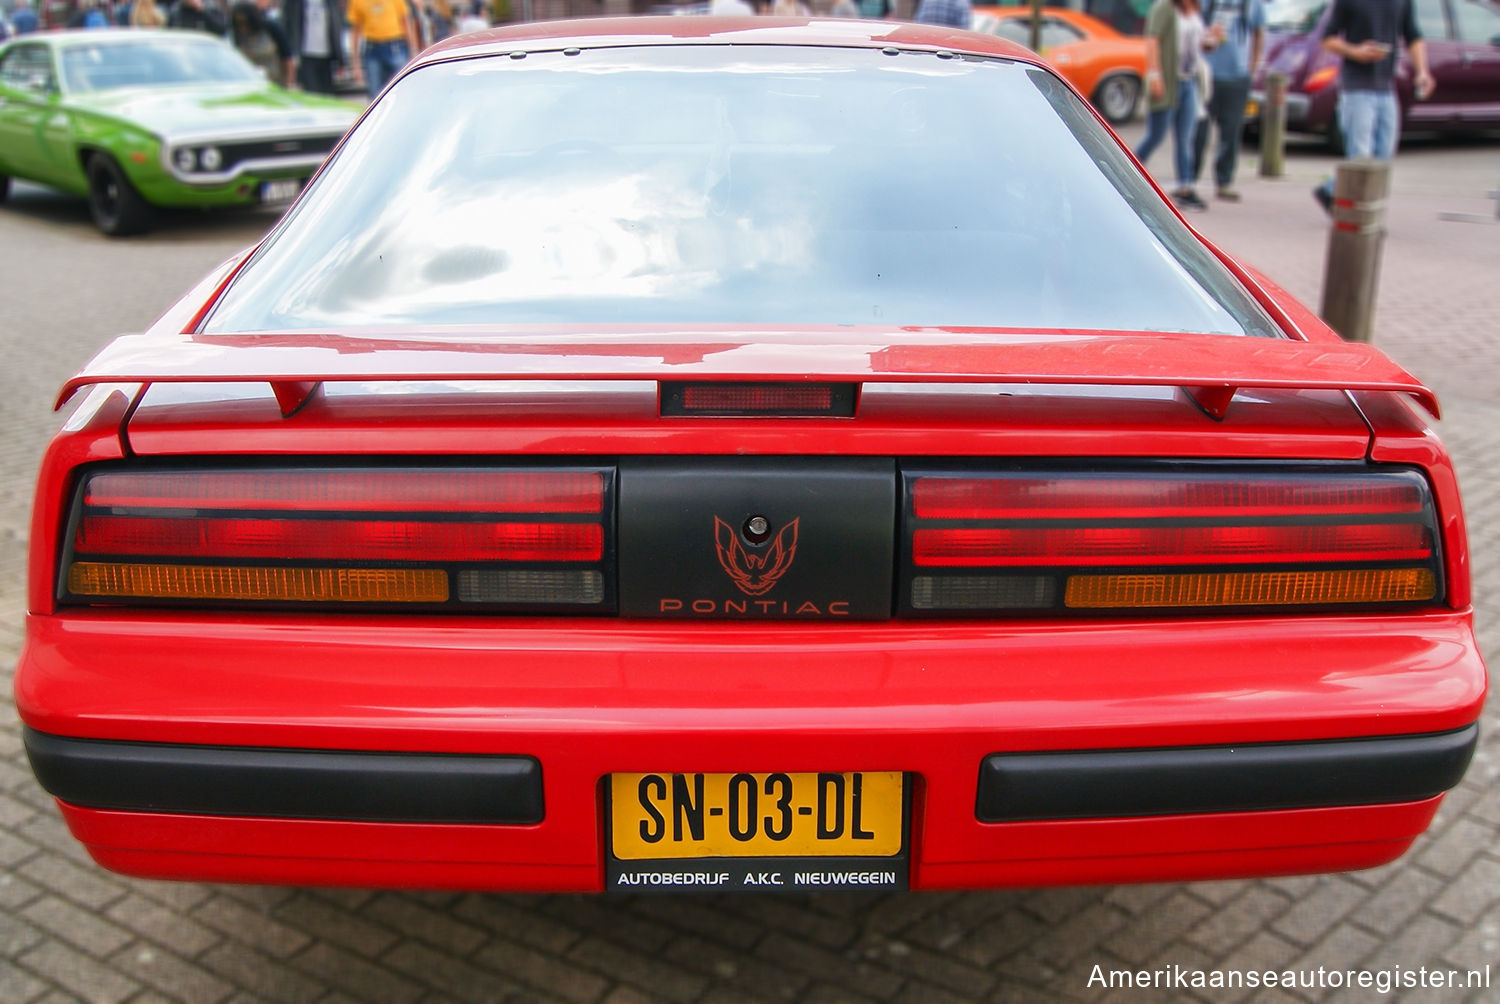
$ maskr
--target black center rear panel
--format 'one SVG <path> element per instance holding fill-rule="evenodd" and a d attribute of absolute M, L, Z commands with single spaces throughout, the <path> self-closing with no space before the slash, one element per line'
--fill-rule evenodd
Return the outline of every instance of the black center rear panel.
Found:
<path fill-rule="evenodd" d="M 627 616 L 710 619 L 887 619 L 891 616 L 897 509 L 895 464 L 891 459 L 865 458 L 622 458 L 619 467 L 619 588 L 621 613 Z"/>

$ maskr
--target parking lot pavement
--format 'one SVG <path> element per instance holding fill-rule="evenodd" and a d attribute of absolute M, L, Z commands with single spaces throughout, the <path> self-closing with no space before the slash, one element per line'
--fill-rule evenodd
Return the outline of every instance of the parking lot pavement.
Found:
<path fill-rule="evenodd" d="M 195 275 L 256 234 L 265 220 L 180 221 L 146 243 L 111 243 L 93 235 L 77 207 L 23 189 L 0 217 L 0 326 L 9 362 L 0 381 L 0 465 L 0 655 L 7 706 L 0 710 L 0 1003 L 80 999 L 107 1002 L 546 1000 L 583 1002 L 784 1000 L 825 1001 L 1096 1000 L 1112 996 L 1091 979 L 1096 969 L 1340 970 L 1489 969 L 1500 988 L 1500 743 L 1491 709 L 1477 761 L 1415 850 L 1395 864 L 1362 873 L 1249 881 L 924 895 L 665 898 L 592 898 L 235 887 L 134 881 L 105 873 L 88 862 L 25 767 L 7 679 L 19 648 L 27 511 L 37 457 L 53 422 L 46 406 L 58 382 L 114 331 L 142 325 Z M 1374 339 L 1438 391 L 1446 411 L 1441 432 L 1454 453 L 1467 504 L 1481 642 L 1493 665 L 1500 651 L 1500 447 L 1500 338 L 1495 279 L 1500 261 L 1500 225 L 1442 222 L 1439 212 L 1494 213 L 1482 193 L 1497 185 L 1495 147 L 1437 146 L 1404 151 L 1396 173 Z M 1210 238 L 1316 306 L 1328 223 L 1307 193 L 1331 160 L 1299 150 L 1284 181 L 1260 181 L 1249 163 L 1240 205 L 1217 204 L 1192 220 Z M 1250 991 L 1180 990 L 1123 995 L 1132 999 L 1249 1000 Z M 1373 993 L 1310 989 L 1254 995 L 1257 1000 L 1371 999 Z M 1410 1000 L 1500 1000 L 1500 989 L 1407 991 Z"/>

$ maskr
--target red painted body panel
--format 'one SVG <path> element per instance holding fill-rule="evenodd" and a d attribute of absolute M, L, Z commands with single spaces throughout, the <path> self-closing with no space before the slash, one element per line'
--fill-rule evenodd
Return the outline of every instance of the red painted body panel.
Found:
<path fill-rule="evenodd" d="M 50 613 L 53 609 L 53 590 L 63 529 L 60 519 L 63 500 L 71 497 L 74 472 L 78 465 L 124 458 L 124 424 L 130 408 L 143 389 L 139 384 L 121 387 L 99 386 L 92 389 L 49 445 L 40 469 L 30 531 L 31 546 L 28 555 L 28 610 L 35 613 Z"/>
<path fill-rule="evenodd" d="M 1134 819 L 985 824 L 974 819 L 975 768 L 988 753 L 1286 741 L 1447 731 L 1477 719 L 1486 683 L 1466 607 L 1469 589 L 1457 495 L 1447 460 L 1411 407 L 1390 394 L 1307 391 L 1245 395 L 1221 423 L 1208 419 L 1176 391 L 1062 388 L 870 390 L 856 420 L 659 419 L 651 385 L 618 384 L 536 390 L 406 395 L 359 391 L 323 395 L 285 419 L 266 385 L 224 401 L 209 388 L 154 387 L 129 418 L 130 452 L 143 455 L 390 453 L 430 454 L 717 453 L 730 441 L 746 452 L 865 455 L 1132 456 L 1357 460 L 1369 453 L 1371 425 L 1381 435 L 1377 458 L 1426 467 L 1444 523 L 1450 598 L 1460 609 L 1389 615 L 1094 620 L 1080 623 L 688 624 L 585 619 L 321 617 L 76 610 L 50 616 L 53 567 L 33 565 L 34 610 L 16 684 L 22 719 L 41 731 L 86 738 L 271 747 L 532 755 L 542 762 L 547 816 L 539 826 L 449 826 L 228 819 L 65 808 L 69 824 L 103 865 L 153 877 L 524 890 L 601 888 L 600 780 L 610 771 L 905 770 L 917 779 L 911 867 L 913 888 L 1192 878 L 1365 867 L 1393 859 L 1426 827 L 1438 799 L 1407 805 Z M 96 392 L 52 448 L 34 539 L 58 540 L 70 462 L 117 458 L 127 394 Z"/>
<path fill-rule="evenodd" d="M 1426 469 L 1432 485 L 1447 551 L 1450 602 L 1457 607 L 1472 604 L 1472 579 L 1466 527 L 1455 473 L 1451 461 L 1431 427 L 1417 419 L 1408 408 L 1384 395 L 1355 394 L 1354 399 L 1375 435 L 1369 457 L 1374 462 L 1408 464 Z"/>
<path fill-rule="evenodd" d="M 862 395 L 859 419 L 763 418 L 659 419 L 655 387 L 646 386 L 557 390 L 533 393 L 433 391 L 430 395 L 368 393 L 315 398 L 293 416 L 285 419 L 267 387 L 225 403 L 153 386 L 128 425 L 131 448 L 142 455 L 380 453 L 597 455 L 601 453 L 683 455 L 718 453 L 728 441 L 742 454 L 1198 457 L 1353 460 L 1366 456 L 1369 430 L 1342 394 L 1324 391 L 1267 394 L 1238 400 L 1224 422 L 1214 423 L 1178 392 L 1141 390 L 1105 396 L 1080 388 L 981 387 L 962 394 L 940 389 L 904 390 L 868 386 Z M 420 422 L 392 422 L 393 414 L 410 415 L 420 411 Z"/>
<path fill-rule="evenodd" d="M 540 764 L 546 815 L 537 825 L 414 824 L 247 818 L 62 807 L 69 827 L 103 865 L 133 874 L 213 880 L 557 891 L 598 890 L 604 882 L 603 779 L 611 772 L 905 771 L 912 778 L 911 885 L 926 888 L 1227 877 L 1365 867 L 1392 860 L 1428 825 L 1441 798 L 1387 805 L 1011 823 L 976 820 L 977 773 L 989 754 L 1298 742 L 1445 732 L 1476 721 L 1486 692 L 1485 670 L 1473 635 L 1467 542 L 1452 466 L 1410 399 L 1436 413 L 1430 390 L 1369 346 L 1345 344 L 1287 294 L 1215 251 L 1288 336 L 1285 340 L 1184 334 L 863 328 L 536 328 L 210 336 L 196 332 L 243 259 L 225 263 L 144 334 L 110 346 L 64 392 L 95 385 L 47 452 L 33 516 L 27 639 L 14 681 L 25 725 L 56 737 L 236 747 L 531 756 Z M 1444 605 L 1376 612 L 867 622 L 638 621 L 622 618 L 57 608 L 58 556 L 80 466 L 135 457 L 614 457 L 728 455 L 919 458 L 1180 459 L 1399 463 L 1423 469 L 1431 484 L 1442 540 Z M 1026 61 L 1026 53 L 999 40 L 914 25 L 671 18 L 511 27 L 435 47 L 417 62 L 580 44 L 814 44 L 966 49 Z M 854 418 L 660 418 L 657 380 L 759 378 L 861 382 Z M 1193 401 L 1229 404 L 1216 421 Z"/>
<path fill-rule="evenodd" d="M 572 326 L 553 329 L 416 329 L 355 337 L 331 332 L 224 335 L 143 335 L 116 339 L 64 385 L 59 404 L 85 384 L 130 382 L 213 382 L 426 381 L 498 379 L 693 380 L 840 380 L 939 383 L 1086 384 L 1207 388 L 1365 389 L 1409 393 L 1436 415 L 1438 406 L 1431 391 L 1373 347 L 1360 343 L 1318 344 L 1246 337 L 1118 332 L 1034 332 L 1005 329 L 869 329 L 858 327 L 666 330 L 628 326 L 594 329 Z"/>
<path fill-rule="evenodd" d="M 434 889 L 576 892 L 601 892 L 604 878 L 599 848 L 571 864 L 559 863 L 557 850 L 538 838 L 549 826 L 508 828 L 232 819 L 89 810 L 63 804 L 63 817 L 99 864 L 122 873 L 151 878 Z M 1399 857 L 1430 822 L 1441 799 L 1389 806 L 1027 824 L 973 824 L 981 858 L 955 861 L 930 860 L 917 836 L 910 884 L 915 889 L 952 889 L 1138 881 L 1170 881 L 1313 872 L 1378 866 Z M 590 818 L 570 821 L 587 827 Z"/>
<path fill-rule="evenodd" d="M 896 622 L 849 625 L 524 618 L 429 617 L 246 615 L 83 610 L 31 619 L 16 693 L 24 722 L 42 731 L 89 738 L 310 748 L 523 754 L 518 736 L 563 756 L 581 733 L 620 744 L 613 770 L 737 770 L 753 734 L 771 737 L 761 754 L 777 761 L 763 770 L 825 770 L 830 748 L 881 761 L 857 769 L 917 769 L 885 762 L 910 737 L 922 767 L 939 767 L 916 748 L 925 734 L 948 737 L 934 756 L 1018 751 L 1261 742 L 1444 731 L 1476 720 L 1485 687 L 1466 611 L 1393 615 L 1262 617 L 1019 623 Z M 675 750 L 672 744 L 691 734 L 692 749 Z"/>
<path fill-rule="evenodd" d="M 1255 742 L 1442 731 L 1476 719 L 1485 685 L 1466 614 L 1072 624 L 893 624 L 857 626 L 624 623 L 519 619 L 481 631 L 471 619 L 255 617 L 82 612 L 31 620 L 16 693 L 24 721 L 38 730 L 93 738 L 303 748 L 526 754 L 542 761 L 548 815 L 535 827 L 438 827 L 282 821 L 246 826 L 140 814 L 69 811 L 81 840 L 120 852 L 156 848 L 187 855 L 279 846 L 288 858 L 326 858 L 361 831 L 364 863 L 308 872 L 306 862 L 267 860 L 256 865 L 268 880 L 534 887 L 495 862 L 571 867 L 580 882 L 599 867 L 599 782 L 608 771 L 907 770 L 921 777 L 916 875 L 929 865 L 962 865 L 934 883 L 1025 882 L 1036 859 L 1055 859 L 1037 874 L 1068 881 L 1067 859 L 1082 858 L 1072 879 L 1208 875 L 1213 855 L 1252 850 L 1281 871 L 1320 867 L 1331 854 L 1345 868 L 1397 853 L 1433 809 L 1377 808 L 1270 813 L 1256 828 L 1228 816 L 986 825 L 974 820 L 974 777 L 980 759 L 994 752 Z M 149 873 L 232 878 L 239 863 L 174 858 L 120 857 Z M 426 848 L 413 871 L 405 870 L 413 844 Z M 1143 858 L 1108 872 L 1107 858 Z"/>

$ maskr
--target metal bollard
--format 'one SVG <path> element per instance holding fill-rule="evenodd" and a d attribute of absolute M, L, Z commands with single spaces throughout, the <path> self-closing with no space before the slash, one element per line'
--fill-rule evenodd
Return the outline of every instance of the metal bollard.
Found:
<path fill-rule="evenodd" d="M 1288 75 L 1278 71 L 1267 74 L 1264 102 L 1260 112 L 1260 124 L 1259 145 L 1260 152 L 1259 175 L 1263 177 L 1281 177 L 1284 172 L 1284 157 L 1286 113 L 1285 107 L 1288 84 Z"/>
<path fill-rule="evenodd" d="M 1330 326 L 1347 340 L 1369 342 L 1371 338 L 1381 256 L 1384 237 L 1385 201 L 1389 190 L 1390 164 L 1386 160 L 1362 159 L 1341 163 L 1337 168 L 1331 226 L 1329 236 L 1320 315 Z"/>

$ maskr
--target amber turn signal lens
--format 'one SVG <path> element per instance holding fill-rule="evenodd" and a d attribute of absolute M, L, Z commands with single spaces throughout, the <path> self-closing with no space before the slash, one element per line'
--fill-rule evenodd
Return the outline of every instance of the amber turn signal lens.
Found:
<path fill-rule="evenodd" d="M 1067 580 L 1064 602 L 1070 608 L 1124 608 L 1363 604 L 1429 601 L 1436 596 L 1436 581 L 1432 570 L 1423 568 L 1395 569 L 1173 574 L 1076 575 Z"/>
<path fill-rule="evenodd" d="M 68 568 L 68 590 L 76 595 L 195 600 L 348 602 L 393 603 L 439 603 L 447 601 L 449 591 L 447 574 L 440 570 L 408 569 L 353 569 L 202 566 L 79 562 Z"/>

